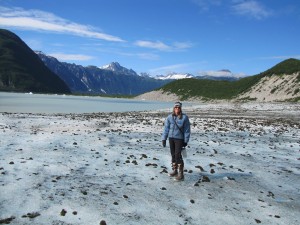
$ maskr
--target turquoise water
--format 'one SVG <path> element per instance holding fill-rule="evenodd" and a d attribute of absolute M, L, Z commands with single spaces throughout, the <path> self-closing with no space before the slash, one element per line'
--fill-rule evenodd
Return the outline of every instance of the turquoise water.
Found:
<path fill-rule="evenodd" d="M 140 111 L 152 110 L 167 109 L 172 107 L 173 103 L 171 102 L 145 101 L 139 100 L 125 99 L 109 98 L 101 97 L 79 96 L 57 95 L 36 94 L 26 93 L 16 93 L 0 92 L 0 112 L 21 113 L 82 113 L 105 112 L 117 112 Z"/>

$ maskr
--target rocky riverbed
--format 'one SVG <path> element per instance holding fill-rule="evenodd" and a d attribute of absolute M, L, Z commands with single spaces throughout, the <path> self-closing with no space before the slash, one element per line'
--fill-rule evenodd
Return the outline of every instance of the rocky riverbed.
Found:
<path fill-rule="evenodd" d="M 177 183 L 167 176 L 170 166 L 169 149 L 161 147 L 161 136 L 164 120 L 169 111 L 114 113 L 75 114 L 50 114 L 0 113 L 0 224 L 98 224 L 104 221 L 108 224 L 253 224 L 300 224 L 300 194 L 300 109 L 300 104 L 279 103 L 231 104 L 208 104 L 192 105 L 184 109 L 191 121 L 192 133 L 185 160 L 185 180 Z"/>

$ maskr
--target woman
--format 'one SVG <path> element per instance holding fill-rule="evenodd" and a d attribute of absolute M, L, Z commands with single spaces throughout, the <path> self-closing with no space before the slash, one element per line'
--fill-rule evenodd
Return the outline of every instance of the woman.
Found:
<path fill-rule="evenodd" d="M 172 160 L 172 172 L 168 175 L 175 178 L 175 180 L 179 181 L 184 179 L 184 175 L 183 172 L 184 168 L 184 164 L 181 152 L 182 148 L 186 147 L 189 141 L 190 135 L 190 122 L 188 116 L 182 112 L 182 104 L 179 102 L 175 102 L 173 109 L 173 113 L 168 116 L 165 121 L 163 134 L 162 135 L 162 144 L 165 148 L 167 139 L 169 136 L 169 141 L 170 149 Z M 178 171 L 179 168 L 179 173 Z"/>

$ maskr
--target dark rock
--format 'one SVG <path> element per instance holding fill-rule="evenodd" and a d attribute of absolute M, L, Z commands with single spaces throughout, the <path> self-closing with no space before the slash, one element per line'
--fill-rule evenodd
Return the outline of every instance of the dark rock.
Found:
<path fill-rule="evenodd" d="M 256 223 L 261 223 L 261 221 L 257 219 L 255 219 Z"/>
<path fill-rule="evenodd" d="M 107 225 L 105 220 L 101 220 L 100 223 L 100 225 Z"/>
<path fill-rule="evenodd" d="M 35 212 L 31 213 L 27 213 L 27 214 L 22 216 L 22 218 L 26 218 L 26 217 L 30 218 L 34 218 L 41 215 L 39 214 L 41 213 Z"/>
<path fill-rule="evenodd" d="M 0 224 L 10 224 L 10 222 L 11 222 L 16 218 L 13 216 L 8 218 L 2 219 L 0 219 Z"/>
<path fill-rule="evenodd" d="M 205 176 L 202 177 L 202 182 L 210 182 L 210 181 L 209 177 Z"/>
<path fill-rule="evenodd" d="M 62 211 L 60 213 L 61 216 L 65 216 L 67 212 L 65 209 L 62 209 Z"/>

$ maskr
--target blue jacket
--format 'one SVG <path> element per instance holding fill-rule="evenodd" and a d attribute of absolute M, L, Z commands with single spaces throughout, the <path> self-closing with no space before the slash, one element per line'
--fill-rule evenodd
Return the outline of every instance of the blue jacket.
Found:
<path fill-rule="evenodd" d="M 174 115 L 173 114 L 169 114 L 165 121 L 163 134 L 162 135 L 162 140 L 167 140 L 168 136 L 170 138 L 180 139 L 184 140 L 185 143 L 188 143 L 190 136 L 190 122 L 188 117 L 186 114 L 182 114 L 182 118 L 180 119 Z"/>

